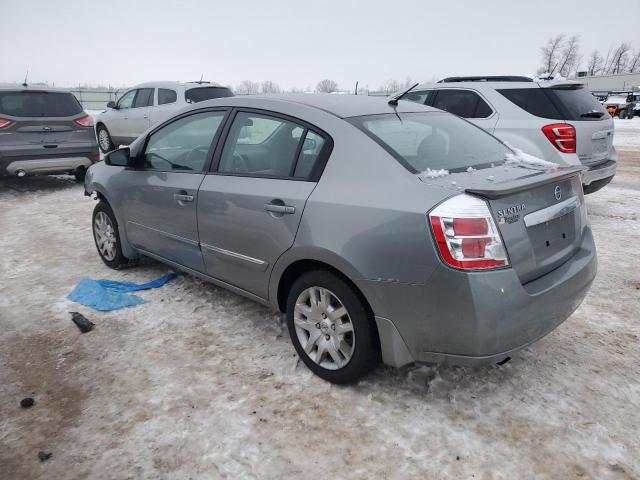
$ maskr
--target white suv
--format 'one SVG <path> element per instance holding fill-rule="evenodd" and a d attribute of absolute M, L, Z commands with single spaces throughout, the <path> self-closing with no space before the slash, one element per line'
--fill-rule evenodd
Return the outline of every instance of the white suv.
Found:
<path fill-rule="evenodd" d="M 598 101 L 581 83 L 570 81 L 535 81 L 526 77 L 503 76 L 499 77 L 453 77 L 444 79 L 437 83 L 419 85 L 400 98 L 428 105 L 463 117 L 509 144 L 535 156 L 560 164 L 577 165 L 581 163 L 589 169 L 583 173 L 583 185 L 585 193 L 595 192 L 610 182 L 615 174 L 617 163 L 617 155 L 613 146 L 614 122 Z"/>
<path fill-rule="evenodd" d="M 113 149 L 120 144 L 128 144 L 152 126 L 156 125 L 172 116 L 176 111 L 190 104 L 215 98 L 234 96 L 229 88 L 216 84 L 201 81 L 184 83 L 176 82 L 151 82 L 138 85 L 127 91 L 115 102 L 109 102 L 105 111 L 95 117 L 96 135 L 100 149 L 105 153 Z"/>

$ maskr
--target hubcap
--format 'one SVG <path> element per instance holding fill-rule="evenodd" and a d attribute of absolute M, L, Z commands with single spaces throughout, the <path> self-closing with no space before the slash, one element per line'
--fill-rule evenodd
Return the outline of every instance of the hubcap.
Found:
<path fill-rule="evenodd" d="M 101 148 L 105 151 L 109 149 L 110 143 L 108 134 L 106 130 L 102 129 L 101 128 L 98 134 L 98 138 Z"/>
<path fill-rule="evenodd" d="M 306 355 L 317 364 L 328 370 L 337 370 L 347 365 L 353 355 L 355 344 L 355 334 L 350 317 L 345 307 L 334 293 L 324 287 L 311 287 L 300 293 L 296 301 L 294 312 L 294 324 L 298 340 Z"/>
<path fill-rule="evenodd" d="M 114 260 L 116 255 L 116 238 L 114 229 L 110 218 L 103 212 L 98 212 L 95 217 L 94 224 L 94 230 L 97 247 L 101 255 L 108 261 Z"/>

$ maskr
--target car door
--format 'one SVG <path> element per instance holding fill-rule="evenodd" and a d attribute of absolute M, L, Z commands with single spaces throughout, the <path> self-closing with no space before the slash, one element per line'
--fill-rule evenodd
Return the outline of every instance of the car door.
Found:
<path fill-rule="evenodd" d="M 137 91 L 132 107 L 129 111 L 129 118 L 127 136 L 131 138 L 132 141 L 146 131 L 150 126 L 150 113 L 153 107 L 154 101 L 154 88 L 140 88 Z"/>
<path fill-rule="evenodd" d="M 150 126 L 156 125 L 164 121 L 174 114 L 180 107 L 185 105 L 178 102 L 178 98 L 176 90 L 168 88 L 157 88 L 157 92 L 156 105 L 150 111 Z"/>
<path fill-rule="evenodd" d="M 448 89 L 438 89 L 435 97 L 430 98 L 427 103 L 431 106 L 452 113 L 468 120 L 492 134 L 498 119 L 498 114 L 491 107 L 476 91 L 465 89 Z"/>
<path fill-rule="evenodd" d="M 128 133 L 131 129 L 129 120 L 130 118 L 130 114 L 137 92 L 136 88 L 124 93 L 117 102 L 117 108 L 109 110 L 109 116 L 105 119 L 107 122 L 107 128 L 116 147 L 122 144 L 126 144 L 130 143 L 130 136 Z"/>
<path fill-rule="evenodd" d="M 318 169 L 328 157 L 331 143 L 329 137 L 314 127 L 298 120 L 274 114 L 239 109 L 228 126 L 225 143 L 218 146 L 214 171 L 205 177 L 198 195 L 198 227 L 206 271 L 211 276 L 263 298 L 267 298 L 269 274 L 276 261 L 293 243 L 307 199 L 315 187 L 318 176 Z"/>
<path fill-rule="evenodd" d="M 126 170 L 127 184 L 121 193 L 126 222 L 126 231 L 129 241 L 138 249 L 197 271 L 204 271 L 203 261 L 199 246 L 197 217 L 198 189 L 204 177 L 218 132 L 227 112 L 226 110 L 209 110 L 186 114 L 151 132 L 141 153 L 136 160 L 136 167 Z"/>

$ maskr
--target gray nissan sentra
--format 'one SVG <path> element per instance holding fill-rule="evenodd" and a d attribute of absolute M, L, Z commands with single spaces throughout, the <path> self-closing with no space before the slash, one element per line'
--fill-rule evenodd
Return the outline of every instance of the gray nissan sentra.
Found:
<path fill-rule="evenodd" d="M 355 381 L 380 361 L 397 367 L 414 362 L 466 364 L 503 361 L 515 351 L 543 337 L 570 316 L 584 298 L 596 272 L 596 254 L 581 187 L 580 168 L 553 165 L 513 150 L 481 129 L 452 114 L 408 102 L 371 97 L 311 95 L 235 97 L 197 103 L 143 134 L 128 148 L 118 149 L 90 168 L 85 181 L 86 193 L 99 200 L 93 214 L 93 234 L 102 261 L 116 269 L 146 255 L 286 313 L 292 343 L 303 361 L 315 374 L 337 384 Z"/>

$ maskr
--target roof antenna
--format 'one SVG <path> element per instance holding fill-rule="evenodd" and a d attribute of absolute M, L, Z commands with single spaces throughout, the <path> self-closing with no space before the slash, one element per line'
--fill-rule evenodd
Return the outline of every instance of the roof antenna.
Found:
<path fill-rule="evenodd" d="M 197 83 L 202 84 L 203 82 L 203 74 L 201 74 L 200 81 Z"/>
<path fill-rule="evenodd" d="M 397 94 L 390 98 L 388 102 L 387 102 L 389 105 L 394 107 L 398 105 L 398 100 L 415 88 L 415 87 L 419 85 L 419 83 L 415 83 L 409 88 Z"/>
<path fill-rule="evenodd" d="M 356 81 L 355 88 L 355 95 L 358 95 L 358 83 L 360 82 Z"/>
<path fill-rule="evenodd" d="M 29 70 L 27 69 L 25 76 L 24 82 L 23 82 L 22 86 L 26 88 L 28 86 L 27 81 Z"/>

